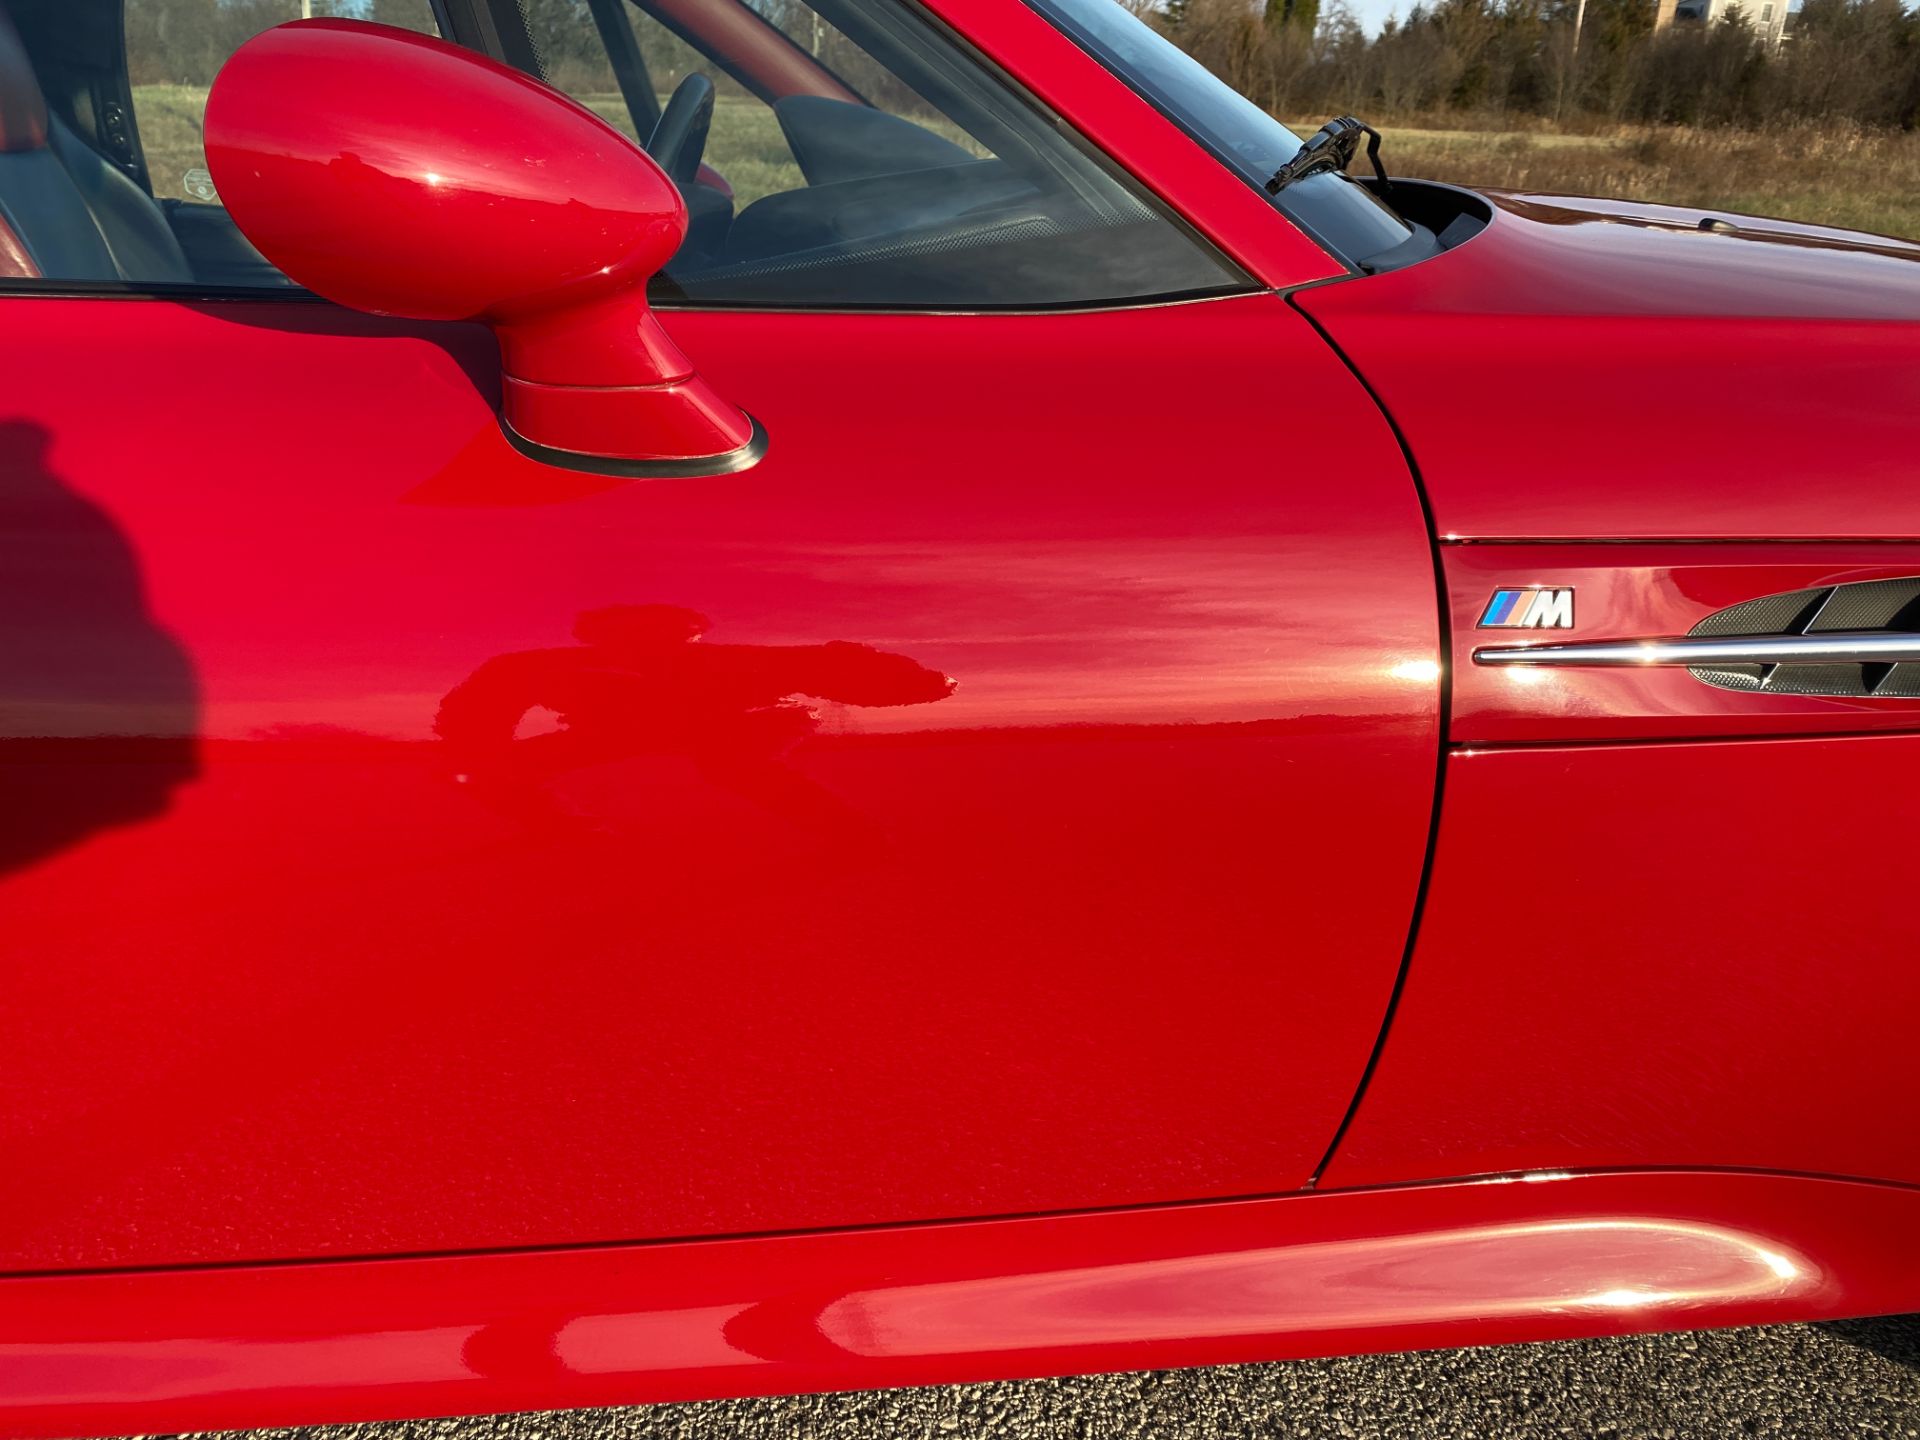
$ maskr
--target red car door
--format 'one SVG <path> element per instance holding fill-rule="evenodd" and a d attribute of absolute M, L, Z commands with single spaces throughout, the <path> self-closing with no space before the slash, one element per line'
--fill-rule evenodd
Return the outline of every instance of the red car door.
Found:
<path fill-rule="evenodd" d="M 0 782 L 4 787 L 0 1264 L 34 1270 L 508 1247 L 1006 1214 L 1285 1191 L 1310 1179 L 1356 1090 L 1398 974 L 1426 847 L 1437 757 L 1438 620 L 1430 540 L 1400 448 L 1359 383 L 1273 286 L 1299 235 L 1036 18 L 982 5 L 1022 35 L 1021 78 L 1117 158 L 1097 164 L 1146 208 L 1162 253 L 1196 255 L 1225 279 L 1199 296 L 1077 298 L 1067 314 L 897 302 L 872 315 L 766 304 L 684 308 L 664 318 L 709 381 L 766 427 L 768 455 L 740 475 L 635 481 L 559 471 L 513 451 L 494 420 L 498 363 L 484 329 L 377 321 L 298 297 L 9 282 L 0 366 Z M 985 84 L 1015 83 L 957 47 Z"/>

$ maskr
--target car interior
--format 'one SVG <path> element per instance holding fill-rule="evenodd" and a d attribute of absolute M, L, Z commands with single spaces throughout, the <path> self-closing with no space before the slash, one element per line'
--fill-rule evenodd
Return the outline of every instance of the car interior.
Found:
<path fill-rule="evenodd" d="M 994 294 L 1031 303 L 1086 298 L 1081 278 L 1090 270 L 1115 294 L 1216 288 L 1229 279 L 1143 198 L 1089 151 L 1064 139 L 1010 83 L 960 52 L 910 7 L 832 0 L 765 13 L 731 0 L 588 0 L 602 35 L 629 29 L 637 43 L 607 47 L 623 96 L 654 93 L 650 48 L 669 65 L 691 52 L 703 66 L 677 80 L 646 145 L 686 192 L 695 223 L 667 275 L 685 294 L 780 299 L 815 276 L 835 294 L 964 301 Z M 784 164 L 777 188 L 746 198 L 728 181 L 726 156 L 709 154 L 716 113 L 735 131 L 757 127 Z M 649 116 L 637 108 L 630 115 L 637 134 Z"/>
<path fill-rule="evenodd" d="M 19 28 L 8 13 L 0 11 L 0 223 L 9 234 L 0 241 L 0 274 L 20 278 L 190 283 L 195 273 L 160 204 L 131 175 L 76 132 L 76 118 L 84 115 L 98 135 L 125 124 L 127 96 L 114 93 L 81 65 L 60 66 L 52 46 L 44 52 L 48 84 L 43 86 Z M 71 39 L 83 39 L 84 25 L 73 25 Z"/>

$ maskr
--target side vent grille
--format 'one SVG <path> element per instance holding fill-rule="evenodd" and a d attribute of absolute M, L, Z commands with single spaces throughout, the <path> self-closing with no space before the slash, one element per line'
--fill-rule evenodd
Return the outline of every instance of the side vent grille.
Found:
<path fill-rule="evenodd" d="M 1920 577 L 1863 582 L 1789 592 L 1748 601 L 1708 615 L 1688 632 L 1694 636 L 1749 636 L 1814 635 L 1826 632 L 1908 632 L 1920 630 Z M 1891 663 L 1748 664 L 1688 667 L 1697 679 L 1720 688 L 1790 695 L 1920 697 L 1920 661 Z"/>

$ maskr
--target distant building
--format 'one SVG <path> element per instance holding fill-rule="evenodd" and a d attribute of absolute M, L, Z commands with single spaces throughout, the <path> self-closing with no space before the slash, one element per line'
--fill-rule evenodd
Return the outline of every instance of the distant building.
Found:
<path fill-rule="evenodd" d="M 1740 13 L 1768 45 L 1777 47 L 1786 32 L 1788 21 L 1788 0 L 1656 0 L 1655 29 L 1664 29 L 1668 25 L 1714 24 L 1736 12 Z"/>

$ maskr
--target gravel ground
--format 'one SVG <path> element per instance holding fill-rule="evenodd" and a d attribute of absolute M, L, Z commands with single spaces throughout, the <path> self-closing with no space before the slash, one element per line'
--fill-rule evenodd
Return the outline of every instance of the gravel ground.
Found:
<path fill-rule="evenodd" d="M 255 1433 L 279 1440 L 787 1440 L 959 1440 L 989 1436 L 1020 1440 L 1410 1440 L 1500 1440 L 1504 1437 L 1575 1437 L 1591 1440 L 1734 1440 L 1738 1437 L 1920 1437 L 1920 1315 L 1867 1321 L 1043 1381 Z"/>

